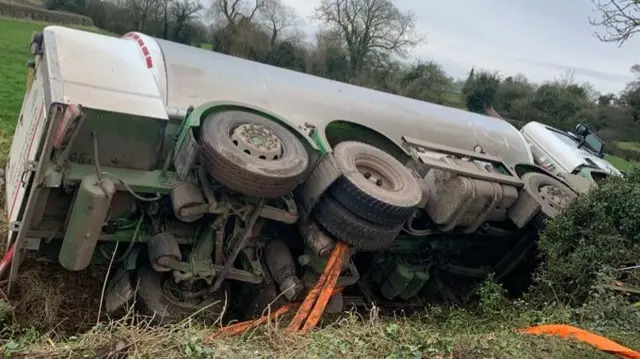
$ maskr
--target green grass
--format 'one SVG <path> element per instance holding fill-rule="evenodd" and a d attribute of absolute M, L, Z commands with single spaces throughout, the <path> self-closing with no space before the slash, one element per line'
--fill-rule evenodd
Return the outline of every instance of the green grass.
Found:
<path fill-rule="evenodd" d="M 640 143 L 634 142 L 630 142 L 618 141 L 614 144 L 618 147 L 622 149 L 634 151 L 639 151 L 640 153 Z"/>
<path fill-rule="evenodd" d="M 613 165 L 620 170 L 625 171 L 629 171 L 635 164 L 635 163 L 613 155 L 605 155 L 604 159 L 609 162 Z"/>
<path fill-rule="evenodd" d="M 26 64 L 27 60 L 32 58 L 29 48 L 29 43 L 31 35 L 34 31 L 42 31 L 47 24 L 39 22 L 34 22 L 14 19 L 0 18 L 0 123 L 0 131 L 7 135 L 12 134 L 20 111 L 25 90 L 27 69 Z M 76 28 L 96 32 L 106 33 L 98 29 L 85 27 L 73 26 Z"/>

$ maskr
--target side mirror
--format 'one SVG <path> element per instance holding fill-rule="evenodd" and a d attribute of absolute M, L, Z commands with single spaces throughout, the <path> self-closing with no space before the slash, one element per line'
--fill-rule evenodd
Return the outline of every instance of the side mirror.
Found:
<path fill-rule="evenodd" d="M 583 137 L 587 135 L 589 131 L 586 125 L 585 125 L 581 123 L 576 126 L 575 131 L 577 135 Z"/>

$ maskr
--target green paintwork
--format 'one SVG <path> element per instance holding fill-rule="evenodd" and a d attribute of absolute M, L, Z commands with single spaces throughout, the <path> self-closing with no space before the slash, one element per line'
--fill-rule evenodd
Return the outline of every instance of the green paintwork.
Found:
<path fill-rule="evenodd" d="M 331 150 L 328 145 L 322 139 L 319 133 L 319 131 L 315 130 L 314 130 L 311 137 L 314 142 L 318 147 L 322 155 L 324 155 L 330 152 Z"/>
<path fill-rule="evenodd" d="M 136 192 L 168 194 L 173 187 L 180 183 L 180 180 L 175 172 L 168 171 L 162 177 L 162 170 L 148 171 L 135 170 L 109 167 L 102 167 L 102 171 L 106 173 L 105 177 L 122 180 Z M 95 172 L 95 166 L 89 165 L 72 164 L 69 169 L 65 174 L 66 181 L 71 183 L 80 182 L 85 176 Z M 51 181 L 55 181 L 56 177 L 61 175 L 60 172 L 56 172 L 53 168 L 49 168 L 45 177 L 45 185 L 49 176 Z M 186 181 L 197 185 L 197 180 L 194 176 L 190 176 Z M 116 189 L 120 190 L 124 190 L 116 179 Z"/>
<path fill-rule="evenodd" d="M 214 113 L 226 110 L 241 108 L 245 110 L 250 110 L 275 121 L 282 124 L 288 123 L 274 114 L 264 110 L 254 110 L 247 108 L 246 104 L 238 102 L 222 101 L 214 101 L 206 103 L 194 108 L 192 112 L 186 117 L 178 133 L 173 153 L 173 157 L 177 154 L 177 150 L 185 143 L 188 133 L 194 128 L 198 128 L 202 119 Z M 318 151 L 319 149 L 317 143 L 320 141 L 304 141 L 305 144 L 313 147 L 312 150 Z M 298 132 L 294 132 L 294 134 L 299 134 Z"/>

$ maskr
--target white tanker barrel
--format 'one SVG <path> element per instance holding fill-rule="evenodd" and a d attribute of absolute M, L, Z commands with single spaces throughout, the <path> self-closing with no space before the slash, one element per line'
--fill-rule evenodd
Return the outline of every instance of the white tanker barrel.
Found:
<path fill-rule="evenodd" d="M 159 39 L 136 33 L 129 33 L 123 36 L 143 44 L 148 49 L 142 51 L 163 95 L 168 113 L 173 117 L 182 117 L 189 106 L 212 101 L 227 101 L 255 106 L 278 115 L 296 126 L 307 122 L 315 125 L 320 129 L 335 120 L 351 121 L 376 130 L 400 144 L 402 135 L 471 151 L 480 144 L 487 154 L 501 157 L 507 164 L 524 163 L 533 163 L 531 152 L 523 137 L 517 129 L 503 120 L 343 83 L 218 53 L 212 51 Z"/>

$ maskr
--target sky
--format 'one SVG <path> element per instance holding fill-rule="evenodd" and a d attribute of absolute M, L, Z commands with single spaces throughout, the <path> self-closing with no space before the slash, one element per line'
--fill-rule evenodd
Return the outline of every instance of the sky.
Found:
<path fill-rule="evenodd" d="M 416 14 L 418 31 L 425 36 L 426 42 L 413 49 L 411 57 L 415 59 L 430 60 L 439 63 L 449 75 L 458 78 L 465 78 L 472 67 L 499 72 L 503 76 L 523 74 L 533 81 L 539 83 L 556 79 L 572 69 L 576 82 L 590 82 L 597 91 L 604 93 L 619 93 L 633 77 L 629 68 L 635 63 L 640 63 L 640 36 L 630 39 L 621 47 L 614 43 L 602 43 L 593 34 L 598 29 L 588 23 L 590 19 L 598 16 L 589 0 L 394 0 L 395 5 L 402 10 L 411 10 Z M 283 0 L 303 18 L 305 31 L 310 37 L 320 25 L 310 18 L 321 0 Z"/>

